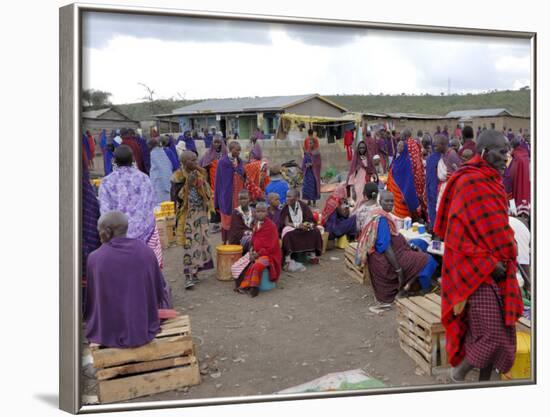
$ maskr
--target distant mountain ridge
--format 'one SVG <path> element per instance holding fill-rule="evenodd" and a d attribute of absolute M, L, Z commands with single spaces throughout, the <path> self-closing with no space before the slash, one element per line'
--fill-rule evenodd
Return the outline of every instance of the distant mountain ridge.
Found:
<path fill-rule="evenodd" d="M 483 94 L 468 94 L 443 96 L 429 95 L 329 95 L 323 96 L 345 107 L 350 111 L 363 112 L 392 112 L 417 113 L 439 115 L 445 115 L 452 110 L 462 110 L 492 108 L 505 108 L 514 114 L 528 116 L 530 112 L 530 90 L 525 88 L 520 90 L 497 91 Z M 170 113 L 177 108 L 198 102 L 203 100 L 157 100 L 152 103 L 148 102 L 121 104 L 113 106 L 131 119 L 139 121 L 153 119 L 153 115 Z"/>

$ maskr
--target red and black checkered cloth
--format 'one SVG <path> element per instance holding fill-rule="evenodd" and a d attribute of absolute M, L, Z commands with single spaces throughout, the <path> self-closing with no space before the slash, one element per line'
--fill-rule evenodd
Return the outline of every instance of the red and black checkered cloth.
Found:
<path fill-rule="evenodd" d="M 498 284 L 503 302 L 504 319 L 506 326 L 515 326 L 516 321 L 523 314 L 523 303 L 516 277 L 516 263 L 517 250 L 513 231 L 509 225 L 506 195 L 500 174 L 476 154 L 452 175 L 448 182 L 438 209 L 434 232 L 445 241 L 445 251 L 443 262 L 441 291 L 442 301 L 442 322 L 446 331 L 446 347 L 451 365 L 457 366 L 465 356 L 464 341 L 467 325 L 464 312 L 458 316 L 454 316 L 453 306 L 467 299 L 483 283 L 491 283 L 491 274 L 499 260 L 506 264 L 506 278 Z"/>

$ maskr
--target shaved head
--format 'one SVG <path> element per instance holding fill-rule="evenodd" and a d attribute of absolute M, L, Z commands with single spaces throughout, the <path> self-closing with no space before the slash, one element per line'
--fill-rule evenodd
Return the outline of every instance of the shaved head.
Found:
<path fill-rule="evenodd" d="M 501 175 L 505 172 L 509 149 L 509 145 L 508 141 L 502 133 L 494 130 L 484 130 L 479 136 L 476 146 L 476 150 L 481 156 L 490 166 L 499 171 Z"/>
<path fill-rule="evenodd" d="M 119 166 L 131 166 L 133 162 L 133 155 L 132 151 L 130 147 L 126 145 L 120 145 L 115 149 L 114 154 L 115 163 Z"/>
<path fill-rule="evenodd" d="M 495 130 L 484 130 L 479 136 L 477 140 L 476 147 L 476 151 L 481 154 L 484 149 L 491 149 L 505 145 L 507 145 L 507 140 L 502 133 Z"/>
<path fill-rule="evenodd" d="M 228 146 L 228 148 L 230 151 L 237 148 L 238 146 L 240 149 L 240 143 L 236 141 L 231 141 Z"/>
<path fill-rule="evenodd" d="M 295 198 L 299 198 L 300 196 L 300 192 L 297 188 L 293 188 L 288 190 L 287 195 L 289 195 Z"/>
<path fill-rule="evenodd" d="M 382 198 L 393 197 L 393 193 L 391 191 L 387 190 L 381 190 L 380 193 L 380 197 Z"/>
<path fill-rule="evenodd" d="M 98 223 L 98 230 L 100 237 L 102 243 L 107 243 L 112 239 L 118 237 L 125 237 L 128 229 L 128 220 L 127 216 L 123 213 L 119 211 L 112 211 L 104 214 L 99 218 Z"/>
<path fill-rule="evenodd" d="M 196 158 L 196 154 L 193 152 L 189 151 L 185 150 L 187 151 L 182 152 L 179 159 L 183 166 L 186 162 Z"/>
<path fill-rule="evenodd" d="M 520 138 L 516 135 L 514 135 L 514 136 L 510 141 L 510 143 L 511 147 L 515 149 L 517 147 L 521 144 L 521 142 Z"/>
<path fill-rule="evenodd" d="M 280 174 L 281 170 L 281 169 L 280 165 L 276 164 L 273 164 L 269 169 L 271 175 L 276 175 Z"/>

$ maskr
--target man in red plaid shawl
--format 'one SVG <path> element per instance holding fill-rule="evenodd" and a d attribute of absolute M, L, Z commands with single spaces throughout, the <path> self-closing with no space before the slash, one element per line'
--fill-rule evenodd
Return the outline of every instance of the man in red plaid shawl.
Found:
<path fill-rule="evenodd" d="M 446 349 L 452 366 L 451 377 L 454 381 L 463 381 L 467 373 L 474 368 L 480 369 L 480 380 L 489 380 L 493 368 L 505 373 L 509 371 L 514 362 L 516 350 L 515 324 L 523 311 L 523 303 L 516 276 L 516 263 L 517 249 L 513 231 L 509 225 L 507 201 L 502 179 L 508 153 L 508 144 L 503 135 L 495 130 L 486 130 L 480 136 L 477 143 L 477 154 L 464 164 L 449 180 L 438 209 L 434 232 L 445 240 L 445 252 L 443 262 L 441 290 L 442 302 L 442 322 L 446 331 Z"/>

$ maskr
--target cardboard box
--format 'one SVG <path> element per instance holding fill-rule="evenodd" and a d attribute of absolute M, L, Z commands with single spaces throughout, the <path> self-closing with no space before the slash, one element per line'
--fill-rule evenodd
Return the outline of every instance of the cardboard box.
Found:
<path fill-rule="evenodd" d="M 176 238 L 175 229 L 176 223 L 176 219 L 174 215 L 170 216 L 165 217 L 166 223 L 166 231 L 168 245 L 169 244 L 175 243 Z"/>
<path fill-rule="evenodd" d="M 160 219 L 156 219 L 156 226 L 158 230 L 160 240 L 162 249 L 166 249 L 169 245 L 167 233 L 167 223 L 165 218 L 158 218 Z"/>

